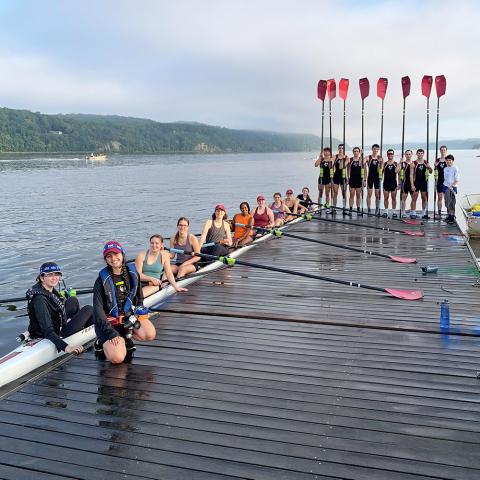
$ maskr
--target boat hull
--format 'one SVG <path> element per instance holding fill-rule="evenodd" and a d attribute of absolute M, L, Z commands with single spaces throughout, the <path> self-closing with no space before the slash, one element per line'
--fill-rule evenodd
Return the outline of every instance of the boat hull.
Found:
<path fill-rule="evenodd" d="M 462 197 L 459 203 L 461 209 L 465 219 L 467 230 L 468 236 L 475 238 L 480 238 L 480 211 L 477 213 L 474 211 L 477 204 L 480 208 L 480 194 L 470 194 Z"/>

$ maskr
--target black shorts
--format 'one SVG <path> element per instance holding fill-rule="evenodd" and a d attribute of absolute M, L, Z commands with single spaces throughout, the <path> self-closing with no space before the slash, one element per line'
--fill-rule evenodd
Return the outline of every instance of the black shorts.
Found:
<path fill-rule="evenodd" d="M 369 177 L 367 180 L 367 185 L 368 189 L 370 189 L 374 188 L 378 190 L 380 187 L 380 181 L 378 177 Z"/>
<path fill-rule="evenodd" d="M 349 181 L 349 187 L 352 188 L 361 188 L 362 186 L 362 179 L 360 178 L 350 178 Z"/>
<path fill-rule="evenodd" d="M 419 182 L 415 181 L 414 185 L 415 185 L 416 190 L 420 192 L 427 192 L 428 190 L 428 185 L 426 181 Z"/>
<path fill-rule="evenodd" d="M 384 182 L 383 185 L 383 190 L 389 192 L 393 192 L 397 190 L 397 183 L 396 181 L 394 182 Z"/>
<path fill-rule="evenodd" d="M 333 183 L 337 185 L 343 185 L 346 183 L 346 179 L 342 177 L 342 173 L 340 171 L 336 171 L 334 174 L 333 179 Z"/>
<path fill-rule="evenodd" d="M 402 188 L 402 192 L 407 195 L 412 193 L 412 190 L 410 181 L 406 182 L 404 182 Z"/>
<path fill-rule="evenodd" d="M 319 177 L 318 182 L 319 185 L 330 185 L 331 181 L 331 180 L 330 176 L 326 176 L 322 177 Z"/>
<path fill-rule="evenodd" d="M 442 178 L 441 182 L 439 178 L 436 185 L 437 191 L 437 193 L 443 193 L 443 181 L 444 181 Z"/>

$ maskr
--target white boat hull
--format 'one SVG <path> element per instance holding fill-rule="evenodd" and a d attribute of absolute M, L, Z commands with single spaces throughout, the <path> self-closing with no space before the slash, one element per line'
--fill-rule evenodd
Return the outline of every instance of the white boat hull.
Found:
<path fill-rule="evenodd" d="M 476 205 L 480 205 L 480 194 L 472 194 L 463 196 L 459 203 L 466 222 L 467 232 L 470 237 L 476 238 L 480 237 L 480 216 L 475 216 L 472 211 L 472 207 Z"/>
<path fill-rule="evenodd" d="M 56 348 L 52 342 L 46 339 L 37 339 L 24 343 L 11 352 L 0 359 L 0 387 L 20 378 L 25 375 L 42 366 L 65 355 L 65 352 L 58 352 Z M 85 345 L 90 342 L 95 338 L 95 333 L 93 325 L 63 339 L 70 345 Z M 222 267 L 224 264 L 219 261 L 215 261 L 199 270 L 196 275 L 178 282 L 178 286 L 185 287 L 197 281 L 203 277 L 202 273 L 207 274 Z M 150 307 L 160 304 L 175 293 L 174 287 L 169 286 L 168 287 L 146 298 L 144 302 L 146 307 Z M 233 251 L 229 256 L 233 258 L 237 258 L 258 244 L 272 238 L 272 234 L 268 234 L 254 241 L 252 244 Z M 286 225 L 287 226 L 303 220 L 299 218 Z"/>

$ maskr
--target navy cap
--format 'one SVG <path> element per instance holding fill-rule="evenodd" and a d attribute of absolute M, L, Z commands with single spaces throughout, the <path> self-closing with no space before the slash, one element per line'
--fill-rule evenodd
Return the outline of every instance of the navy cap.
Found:
<path fill-rule="evenodd" d="M 39 274 L 54 273 L 56 272 L 61 273 L 61 268 L 54 262 L 46 262 L 41 265 Z"/>

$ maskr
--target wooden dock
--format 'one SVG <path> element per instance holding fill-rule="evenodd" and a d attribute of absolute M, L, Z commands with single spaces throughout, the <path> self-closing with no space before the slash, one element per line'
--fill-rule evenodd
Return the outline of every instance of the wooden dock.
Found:
<path fill-rule="evenodd" d="M 433 479 L 478 480 L 480 476 L 480 380 L 475 377 L 480 367 L 480 292 L 478 272 L 462 240 L 455 227 L 431 222 L 424 227 L 406 226 L 397 221 L 392 227 L 408 230 L 424 228 L 425 238 L 314 221 L 298 224 L 289 231 L 296 234 L 418 259 L 418 264 L 406 265 L 284 237 L 259 246 L 241 258 L 248 261 L 385 287 L 422 289 L 424 300 L 408 302 L 381 293 L 239 266 L 211 274 L 165 305 L 156 322 L 158 333 L 156 341 L 139 346 L 132 363 L 113 366 L 95 359 L 92 350 L 72 359 L 0 400 L 0 479 L 75 479 L 359 479 Z M 439 333 L 440 302 L 446 298 L 450 304 L 452 335 Z M 421 265 L 438 265 L 438 274 L 422 275 Z M 385 219 L 361 219 L 369 225 L 385 225 Z"/>

